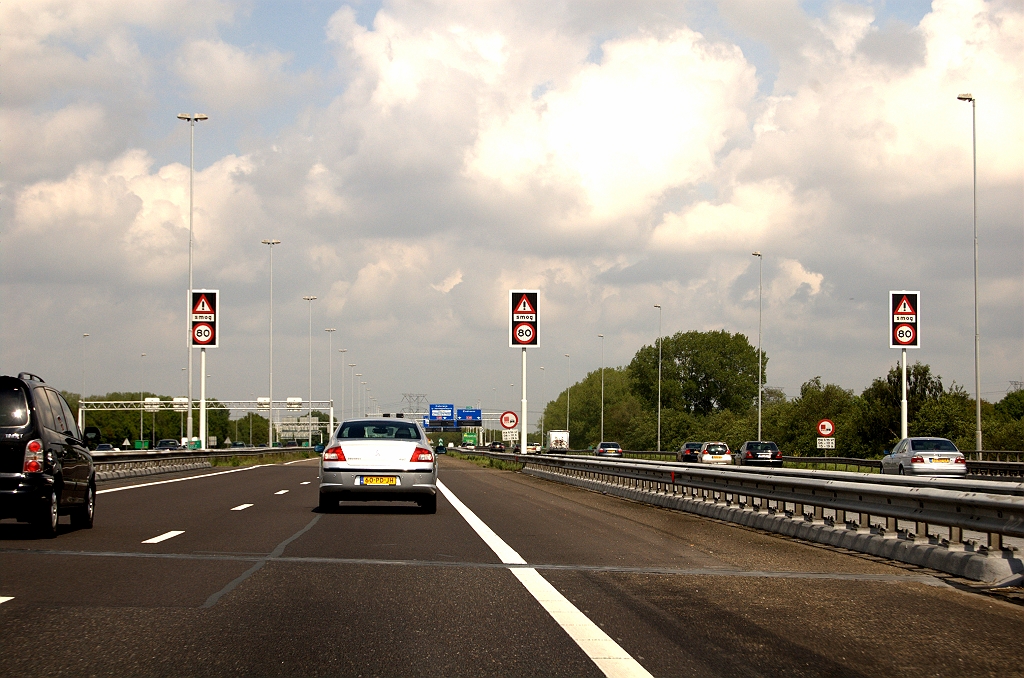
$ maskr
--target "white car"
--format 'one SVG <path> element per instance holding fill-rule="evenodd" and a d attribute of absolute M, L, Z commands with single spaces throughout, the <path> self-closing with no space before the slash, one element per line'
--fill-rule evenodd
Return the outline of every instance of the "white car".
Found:
<path fill-rule="evenodd" d="M 321 455 L 319 478 L 319 508 L 325 510 L 337 506 L 339 501 L 367 500 L 372 501 L 414 501 L 427 513 L 436 513 L 437 477 L 437 463 L 431 444 L 424 431 L 416 422 L 399 418 L 353 419 L 342 422 Z"/>
<path fill-rule="evenodd" d="M 732 454 L 727 444 L 723 442 L 704 442 L 700 450 L 699 459 L 700 463 L 732 465 L 733 461 Z"/>
<path fill-rule="evenodd" d="M 883 457 L 881 472 L 887 474 L 937 476 L 956 476 L 963 477 L 967 476 L 966 460 L 964 456 L 950 440 L 944 438 L 926 437 L 912 437 L 901 440 L 892 450 Z"/>

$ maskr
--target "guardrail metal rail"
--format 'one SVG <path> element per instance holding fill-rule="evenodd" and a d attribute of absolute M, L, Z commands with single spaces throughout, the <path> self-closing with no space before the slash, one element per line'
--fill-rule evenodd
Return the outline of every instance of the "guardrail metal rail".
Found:
<path fill-rule="evenodd" d="M 989 481 L 947 480 L 936 487 L 932 479 L 831 472 L 827 478 L 797 469 L 708 468 L 691 465 L 601 459 L 558 455 L 523 455 L 480 451 L 473 454 L 521 464 L 526 473 L 661 505 L 926 566 L 980 581 L 993 581 L 1021 575 L 1024 565 L 1012 548 L 1004 548 L 1004 537 L 1024 537 L 1024 484 Z M 977 544 L 963 538 L 964 530 L 987 534 L 986 544 Z M 913 522 L 914 528 L 900 536 L 899 521 Z M 944 528 L 945 535 L 936 533 L 935 527 Z"/>

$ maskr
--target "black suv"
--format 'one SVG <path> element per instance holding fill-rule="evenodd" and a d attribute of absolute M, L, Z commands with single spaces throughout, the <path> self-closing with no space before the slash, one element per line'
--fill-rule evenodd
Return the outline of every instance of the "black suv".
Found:
<path fill-rule="evenodd" d="M 37 376 L 21 372 L 18 377 L 0 376 L 0 518 L 14 517 L 20 521 L 34 523 L 45 538 L 56 534 L 59 515 L 70 515 L 72 524 L 77 527 L 92 528 L 95 503 L 95 477 L 93 461 L 69 406 L 62 396 Z"/>
<path fill-rule="evenodd" d="M 782 454 L 776 443 L 768 441 L 745 441 L 734 456 L 737 465 L 765 466 L 782 467 L 783 463 Z"/>
<path fill-rule="evenodd" d="M 679 450 L 677 453 L 677 461 L 686 462 L 691 462 L 695 463 L 700 461 L 700 452 L 704 442 L 686 442 Z"/>

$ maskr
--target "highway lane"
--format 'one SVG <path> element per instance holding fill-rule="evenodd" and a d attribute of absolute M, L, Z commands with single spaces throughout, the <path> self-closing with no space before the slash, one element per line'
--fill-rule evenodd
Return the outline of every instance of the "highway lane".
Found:
<path fill-rule="evenodd" d="M 55 540 L 37 541 L 22 526 L 0 522 L 0 598 L 0 640 L 5 648 L 48 648 L 47 653 L 7 652 L 0 674 L 125 673 L 144 675 L 602 675 L 595 665 L 513 575 L 448 501 L 439 499 L 437 515 L 421 515 L 413 505 L 349 505 L 328 513 L 318 513 L 314 463 L 248 469 L 155 486 L 160 477 L 106 484 L 101 487 L 147 485 L 100 494 L 95 529 L 76 532 L 65 526 Z M 1024 609 L 950 588 L 918 571 L 528 477 L 442 457 L 441 478 L 449 489 L 511 548 L 653 675 L 874 675 L 907 674 L 1009 675 L 1021 671 Z M 898 628 L 914 641 L 887 648 L 887 632 Z M 152 545 L 141 542 L 179 529 L 182 533 Z"/>

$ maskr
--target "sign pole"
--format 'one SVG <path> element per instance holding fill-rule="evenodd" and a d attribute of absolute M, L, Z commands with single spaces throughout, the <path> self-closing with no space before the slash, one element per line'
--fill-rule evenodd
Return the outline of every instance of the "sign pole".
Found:
<path fill-rule="evenodd" d="M 525 346 L 522 349 L 522 400 L 521 407 L 522 414 L 520 424 L 521 428 L 520 439 L 520 453 L 526 454 L 528 406 L 527 401 L 527 350 Z"/>
<path fill-rule="evenodd" d="M 200 385 L 200 397 L 199 448 L 203 450 L 207 449 L 207 420 L 206 397 L 206 347 L 200 349 L 201 356 L 200 365 L 201 374 Z"/>
<path fill-rule="evenodd" d="M 907 388 L 907 353 L 906 348 L 902 348 L 902 388 L 901 411 L 901 439 L 908 438 L 908 411 Z"/>

